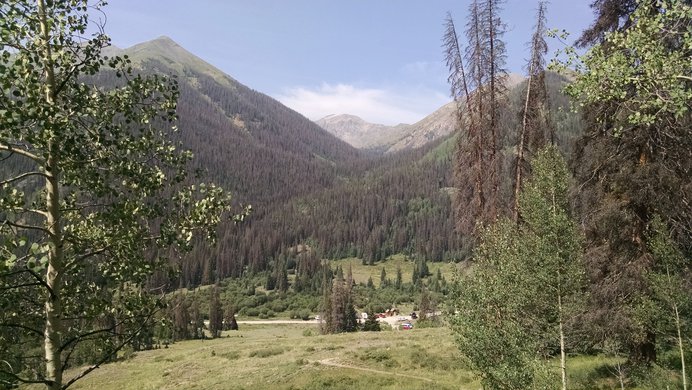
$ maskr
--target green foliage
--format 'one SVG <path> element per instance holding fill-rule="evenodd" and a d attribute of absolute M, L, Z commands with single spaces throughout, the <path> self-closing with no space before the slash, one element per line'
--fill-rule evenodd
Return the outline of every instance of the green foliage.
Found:
<path fill-rule="evenodd" d="M 367 318 L 363 323 L 361 329 L 364 331 L 377 331 L 377 332 L 381 331 L 381 329 L 379 321 L 378 321 L 374 311 L 371 308 L 367 313 Z"/>
<path fill-rule="evenodd" d="M 400 365 L 399 362 L 394 359 L 390 351 L 380 348 L 368 348 L 358 355 L 361 361 L 376 363 L 385 367 L 390 368 L 398 367 Z"/>
<path fill-rule="evenodd" d="M 594 343 L 612 342 L 621 346 L 631 361 L 648 365 L 655 362 L 657 349 L 665 349 L 670 325 L 661 325 L 673 316 L 662 316 L 660 310 L 666 283 L 659 276 L 665 275 L 665 254 L 653 254 L 658 250 L 651 243 L 655 216 L 659 216 L 670 235 L 670 248 L 676 247 L 688 258 L 692 247 L 692 188 L 690 184 L 692 133 L 689 129 L 692 122 L 692 80 L 689 69 L 692 52 L 692 9 L 688 0 L 641 0 L 616 9 L 601 8 L 601 21 L 628 20 L 626 25 L 604 36 L 601 43 L 593 47 L 581 60 L 574 83 L 566 89 L 583 113 L 588 126 L 587 133 L 578 141 L 573 165 L 579 189 L 574 202 L 587 238 L 586 262 L 590 278 L 590 299 L 592 306 L 586 319 L 587 329 Z M 668 267 L 672 275 L 688 272 L 689 266 Z M 608 25 L 600 22 L 594 28 L 601 29 Z"/>
<path fill-rule="evenodd" d="M 109 45 L 109 38 L 99 32 L 84 40 L 92 9 L 100 13 L 102 1 L 90 6 L 84 1 L 45 1 L 9 0 L 0 5 L 0 128 L 0 158 L 4 161 L 0 173 L 0 287 L 3 291 L 0 334 L 0 348 L 5 352 L 7 343 L 20 338 L 26 346 L 45 345 L 45 357 L 25 354 L 29 348 L 12 349 L 12 370 L 3 365 L 0 370 L 11 377 L 28 372 L 27 380 L 36 380 L 53 388 L 70 385 L 79 376 L 64 382 L 61 372 L 71 364 L 71 354 L 83 341 L 97 344 L 88 358 L 95 364 L 112 359 L 127 343 L 137 350 L 151 345 L 152 334 L 144 334 L 160 306 L 157 297 L 149 293 L 146 283 L 156 270 L 165 271 L 178 252 L 190 250 L 195 242 L 214 239 L 216 226 L 227 217 L 231 198 L 216 185 L 195 183 L 187 174 L 192 155 L 174 141 L 178 84 L 167 77 L 140 74 L 126 57 L 101 57 L 101 49 Z M 115 80 L 109 84 L 99 78 L 108 76 Z M 243 212 L 232 219 L 242 220 Z"/>
<path fill-rule="evenodd" d="M 689 54 L 692 41 L 692 27 L 688 24 L 692 17 L 692 9 L 685 1 L 667 0 L 662 1 L 642 0 L 641 4 L 630 17 L 634 22 L 628 29 L 607 34 L 605 44 L 597 45 L 582 58 L 583 69 L 576 81 L 566 89 L 582 105 L 619 100 L 622 104 L 613 112 L 608 112 L 608 122 L 616 121 L 616 127 L 609 129 L 616 136 L 631 126 L 651 126 L 671 123 L 689 114 L 692 91 L 689 86 L 692 81 L 689 71 Z M 606 122 L 606 118 L 597 114 L 597 120 Z M 657 8 L 661 12 L 651 12 L 652 8 Z"/>
<path fill-rule="evenodd" d="M 249 357 L 254 357 L 265 358 L 269 357 L 283 354 L 285 351 L 282 347 L 271 347 L 273 348 L 268 348 L 252 351 L 249 353 Z"/>
<path fill-rule="evenodd" d="M 545 361 L 559 345 L 559 329 L 569 315 L 571 305 L 578 306 L 583 274 L 580 258 L 581 242 L 577 229 L 567 213 L 568 170 L 556 147 L 549 147 L 538 152 L 533 162 L 533 177 L 521 194 L 520 213 L 524 222 L 518 226 L 509 220 L 502 220 L 482 231 L 480 244 L 474 252 L 475 265 L 468 275 L 457 280 L 450 302 L 454 314 L 450 320 L 460 350 L 469 365 L 481 376 L 483 384 L 489 388 L 510 389 L 541 388 L 541 384 L 555 380 Z"/>

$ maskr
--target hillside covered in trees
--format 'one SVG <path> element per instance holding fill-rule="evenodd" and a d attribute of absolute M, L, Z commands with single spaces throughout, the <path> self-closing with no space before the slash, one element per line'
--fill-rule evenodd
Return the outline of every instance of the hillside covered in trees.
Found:
<path fill-rule="evenodd" d="M 453 134 L 412 149 L 378 155 L 357 150 L 272 98 L 246 87 L 164 36 L 120 51 L 101 32 L 84 40 L 90 7 L 72 1 L 14 0 L 0 6 L 0 200 L 0 387 L 39 383 L 51 389 L 65 389 L 101 365 L 137 351 L 187 339 L 217 338 L 239 326 L 235 316 L 268 318 L 277 315 L 306 320 L 318 313 L 322 334 L 380 329 L 374 315 L 402 303 L 420 312 L 416 326 L 450 326 L 464 366 L 478 376 L 482 386 L 495 389 L 566 388 L 573 356 L 604 356 L 610 361 L 592 373 L 594 383 L 609 376 L 621 388 L 687 387 L 692 311 L 692 179 L 692 75 L 692 6 L 688 0 L 594 1 L 595 22 L 576 42 L 587 54 L 567 48 L 568 56 L 548 66 L 546 37 L 560 34 L 547 28 L 547 3 L 539 1 L 523 83 L 508 83 L 501 0 L 470 0 L 463 29 L 448 14 L 442 39 L 454 113 Z M 369 313 L 365 328 L 359 325 L 357 309 Z M 72 367 L 77 373 L 62 377 Z"/>
<path fill-rule="evenodd" d="M 401 253 L 434 261 L 461 260 L 467 255 L 454 228 L 452 200 L 456 194 L 452 177 L 455 135 L 417 148 L 379 157 L 364 153 L 335 138 L 311 122 L 267 96 L 251 90 L 188 52 L 168 38 L 162 37 L 112 54 L 128 54 L 135 65 L 146 72 L 157 72 L 176 76 L 180 90 L 178 109 L 180 140 L 195 156 L 194 164 L 202 176 L 231 190 L 237 202 L 252 205 L 253 211 L 241 226 L 221 225 L 219 233 L 219 244 L 212 248 L 198 247 L 181 262 L 182 271 L 178 280 L 155 280 L 155 284 L 169 284 L 171 288 L 190 287 L 212 283 L 219 279 L 249 275 L 275 267 L 274 259 L 287 254 L 287 249 L 300 244 L 308 244 L 326 258 L 360 257 L 365 263 L 373 264 L 392 254 Z M 570 113 L 568 99 L 560 93 L 566 79 L 551 73 L 547 84 L 560 143 L 566 151 L 580 131 L 580 122 L 575 114 Z M 520 118 L 513 114 L 521 104 L 522 84 L 508 92 L 509 105 L 503 115 L 504 141 L 509 149 L 515 143 L 511 130 Z M 101 81 L 109 84 L 111 76 Z"/>

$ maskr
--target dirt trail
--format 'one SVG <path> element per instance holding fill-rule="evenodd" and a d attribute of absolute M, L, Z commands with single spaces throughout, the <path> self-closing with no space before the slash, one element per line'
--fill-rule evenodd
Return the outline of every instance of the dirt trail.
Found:
<path fill-rule="evenodd" d="M 434 381 L 429 378 L 422 377 L 401 373 L 384 371 L 362 367 L 344 364 L 336 362 L 336 358 L 328 358 L 317 361 L 319 363 L 323 365 L 341 368 L 344 368 L 369 372 L 384 375 L 388 375 L 413 379 L 420 380 L 427 382 L 433 383 Z"/>

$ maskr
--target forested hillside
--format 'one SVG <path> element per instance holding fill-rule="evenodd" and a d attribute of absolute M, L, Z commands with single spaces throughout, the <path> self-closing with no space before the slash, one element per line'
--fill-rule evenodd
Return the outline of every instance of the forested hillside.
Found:
<path fill-rule="evenodd" d="M 452 166 L 455 138 L 430 143 L 420 148 L 380 157 L 364 156 L 310 124 L 302 122 L 302 117 L 264 95 L 259 95 L 239 84 L 233 92 L 214 80 L 187 70 L 181 80 L 180 123 L 184 142 L 199 158 L 198 163 L 214 181 L 239 189 L 240 199 L 253 205 L 253 215 L 241 226 L 222 226 L 219 246 L 200 252 L 193 252 L 183 266 L 180 281 L 173 281 L 172 286 L 192 286 L 210 283 L 217 279 L 262 271 L 277 264 L 273 260 L 296 244 L 308 244 L 326 258 L 359 257 L 370 265 L 395 253 L 402 253 L 435 261 L 461 259 L 466 256 L 454 228 Z M 565 81 L 553 74 L 547 78 L 561 145 L 566 150 L 580 130 L 577 116 L 569 112 L 567 99 L 559 92 Z M 506 114 L 504 125 L 509 158 L 511 154 L 512 130 L 519 120 L 514 114 Z M 518 111 L 524 86 L 519 85 L 508 94 L 508 113 Z M 221 96 L 220 103 L 211 104 L 209 96 Z M 184 81 L 193 74 L 195 83 Z M 227 107 L 219 114 L 218 106 Z"/>
<path fill-rule="evenodd" d="M 218 246 L 212 247 L 199 246 L 181 263 L 182 269 L 179 279 L 169 281 L 171 288 L 213 283 L 217 279 L 262 271 L 276 264 L 273 260 L 297 244 L 308 244 L 325 258 L 360 257 L 364 263 L 372 264 L 392 254 L 401 253 L 434 261 L 459 260 L 467 256 L 454 229 L 452 164 L 456 137 L 450 136 L 415 149 L 377 157 L 365 155 L 280 103 L 241 84 L 185 50 L 167 37 L 162 37 L 119 52 L 131 56 L 134 63 L 145 71 L 176 75 L 181 90 L 178 108 L 180 141 L 195 154 L 195 166 L 201 170 L 203 176 L 231 190 L 239 202 L 252 205 L 253 213 L 240 227 L 229 224 L 220 226 Z M 552 112 L 565 150 L 580 131 L 577 116 L 569 112 L 567 99 L 560 93 L 564 80 L 551 73 L 548 78 Z M 508 160 L 512 154 L 513 131 L 520 119 L 516 116 L 525 84 L 518 84 L 507 94 L 508 105 L 503 120 Z M 167 283 L 157 278 L 156 284 Z"/>

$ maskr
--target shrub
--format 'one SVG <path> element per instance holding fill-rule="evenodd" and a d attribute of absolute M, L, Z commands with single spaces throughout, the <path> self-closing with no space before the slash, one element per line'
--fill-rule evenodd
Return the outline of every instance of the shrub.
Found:
<path fill-rule="evenodd" d="M 271 347 L 273 348 L 269 348 L 258 350 L 257 350 L 250 352 L 249 357 L 254 357 L 265 358 L 267 357 L 279 355 L 284 353 L 284 352 L 283 348 L 279 347 Z"/>

